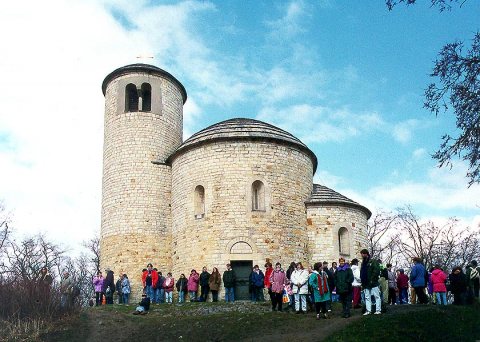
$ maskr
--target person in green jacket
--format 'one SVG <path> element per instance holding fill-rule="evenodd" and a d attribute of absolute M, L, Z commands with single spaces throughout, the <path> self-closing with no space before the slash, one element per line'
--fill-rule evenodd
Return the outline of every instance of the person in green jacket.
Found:
<path fill-rule="evenodd" d="M 323 264 L 319 262 L 314 264 L 314 271 L 310 274 L 308 282 L 313 289 L 315 305 L 316 313 L 316 318 L 320 320 L 320 310 L 324 319 L 328 318 L 327 313 L 327 309 L 326 304 L 331 298 L 330 290 L 328 284 L 328 277 L 327 273 L 323 269 Z"/>
<path fill-rule="evenodd" d="M 338 266 L 334 276 L 335 277 L 336 291 L 340 298 L 340 302 L 342 303 L 343 311 L 343 318 L 347 318 L 350 317 L 350 313 L 352 298 L 352 285 L 354 278 L 352 270 L 347 262 L 346 264 L 344 257 L 340 257 L 339 260 L 339 266 Z"/>

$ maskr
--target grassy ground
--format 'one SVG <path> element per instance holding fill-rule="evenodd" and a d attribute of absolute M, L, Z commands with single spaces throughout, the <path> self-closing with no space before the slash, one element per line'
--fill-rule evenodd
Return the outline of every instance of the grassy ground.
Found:
<path fill-rule="evenodd" d="M 343 329 L 330 336 L 326 341 L 386 341 L 390 342 L 397 341 L 454 341 L 463 342 L 480 340 L 480 311 L 479 306 L 460 307 L 451 305 L 446 307 L 430 305 L 423 309 L 378 316 L 368 316 L 349 325 L 347 329 Z"/>
<path fill-rule="evenodd" d="M 119 306 L 102 307 L 88 309 L 73 319 L 56 325 L 54 330 L 42 335 L 41 341 L 66 341 L 70 342 L 89 341 L 130 341 L 145 340 L 150 342 L 157 341 L 272 341 L 319 341 L 327 339 L 331 341 L 445 341 L 474 341 L 480 339 L 479 311 L 478 307 L 454 307 L 440 308 L 433 306 L 395 306 L 384 315 L 363 317 L 357 309 L 350 319 L 339 318 L 340 307 L 335 305 L 334 310 L 337 314 L 330 319 L 317 321 L 312 313 L 301 315 L 290 313 L 271 312 L 268 305 L 254 305 L 247 303 L 226 304 L 222 303 L 188 303 L 182 306 L 172 305 L 153 306 L 151 312 L 144 316 L 132 315 L 133 307 Z"/>

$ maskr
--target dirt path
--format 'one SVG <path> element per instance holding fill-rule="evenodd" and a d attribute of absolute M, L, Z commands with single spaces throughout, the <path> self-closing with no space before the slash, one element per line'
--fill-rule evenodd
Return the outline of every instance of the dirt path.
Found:
<path fill-rule="evenodd" d="M 300 341 L 322 341 L 333 333 L 362 318 L 361 314 L 353 314 L 350 318 L 346 319 L 334 316 L 328 319 L 321 319 L 317 321 L 314 315 L 310 314 L 312 320 L 315 320 L 315 325 L 306 331 L 303 329 L 295 329 L 295 327 L 291 328 L 287 331 L 277 332 L 261 336 L 261 341 L 287 341 L 291 340 Z M 250 339 L 248 338 L 241 341 L 256 341 L 256 339 Z"/>

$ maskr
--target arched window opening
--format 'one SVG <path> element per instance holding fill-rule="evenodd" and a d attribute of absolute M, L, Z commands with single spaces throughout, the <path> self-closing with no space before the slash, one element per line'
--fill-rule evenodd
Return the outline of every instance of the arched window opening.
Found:
<path fill-rule="evenodd" d="M 205 214 L 205 191 L 203 186 L 199 185 L 195 188 L 194 201 L 194 214 L 196 219 L 204 218 Z"/>
<path fill-rule="evenodd" d="M 343 227 L 341 227 L 338 232 L 338 236 L 339 254 L 344 255 L 350 255 L 350 249 L 349 232 L 347 228 Z"/>
<path fill-rule="evenodd" d="M 142 101 L 142 111 L 151 111 L 151 85 L 148 83 L 143 83 L 141 87 Z"/>
<path fill-rule="evenodd" d="M 264 184 L 260 181 L 258 180 L 252 183 L 252 210 L 257 211 L 265 211 L 265 189 Z"/>
<path fill-rule="evenodd" d="M 126 86 L 125 93 L 125 111 L 128 112 L 134 112 L 138 111 L 138 107 L 139 99 L 137 89 L 135 85 L 130 83 Z"/>

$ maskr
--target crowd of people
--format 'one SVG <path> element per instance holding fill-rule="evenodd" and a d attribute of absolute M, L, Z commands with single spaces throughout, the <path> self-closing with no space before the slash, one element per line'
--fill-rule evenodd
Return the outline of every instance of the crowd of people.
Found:
<path fill-rule="evenodd" d="M 305 268 L 301 262 L 292 262 L 285 272 L 279 262 L 274 266 L 267 261 L 263 272 L 257 264 L 253 267 L 249 279 L 249 294 L 252 302 L 264 302 L 267 292 L 269 297 L 273 311 L 293 310 L 299 314 L 315 310 L 317 319 L 328 318 L 332 308 L 332 302 L 339 301 L 342 305 L 342 317 L 347 318 L 351 316 L 351 309 L 364 308 L 364 315 L 374 314 L 379 316 L 387 305 L 416 304 L 431 304 L 448 305 L 447 292 L 453 294 L 453 304 L 460 305 L 471 303 L 479 298 L 479 278 L 480 268 L 474 260 L 467 266 L 465 274 L 461 267 L 455 267 L 449 275 L 438 265 L 427 271 L 420 258 L 413 258 L 413 264 L 408 273 L 402 268 L 394 271 L 391 264 L 383 265 L 380 260 L 370 257 L 368 250 L 364 249 L 361 253 L 362 258 L 360 266 L 358 258 L 347 262 L 342 256 L 337 263 L 319 262 Z M 143 314 L 148 312 L 151 304 L 173 303 L 173 293 L 176 288 L 178 303 L 184 303 L 188 295 L 189 302 L 206 302 L 211 291 L 213 302 L 217 302 L 220 288 L 223 282 L 226 302 L 234 303 L 237 277 L 230 264 L 226 264 L 226 271 L 221 275 L 215 266 L 210 273 L 205 265 L 200 274 L 193 268 L 188 278 L 182 273 L 176 282 L 170 271 L 165 276 L 150 263 L 142 270 L 143 296 L 134 313 Z M 131 291 L 130 283 L 127 274 L 121 274 L 115 284 L 113 272 L 107 268 L 105 279 L 100 271 L 93 279 L 96 305 L 113 304 L 113 293 L 117 293 L 119 304 L 128 304 Z"/>

